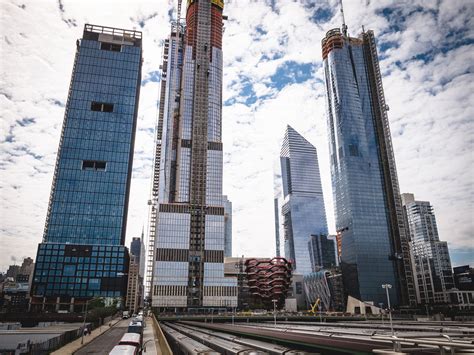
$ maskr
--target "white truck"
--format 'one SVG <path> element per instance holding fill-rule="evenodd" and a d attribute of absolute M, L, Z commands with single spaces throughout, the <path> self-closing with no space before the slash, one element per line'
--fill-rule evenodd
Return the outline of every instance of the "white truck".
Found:
<path fill-rule="evenodd" d="M 123 311 L 122 315 L 122 319 L 128 319 L 130 316 L 129 311 Z"/>

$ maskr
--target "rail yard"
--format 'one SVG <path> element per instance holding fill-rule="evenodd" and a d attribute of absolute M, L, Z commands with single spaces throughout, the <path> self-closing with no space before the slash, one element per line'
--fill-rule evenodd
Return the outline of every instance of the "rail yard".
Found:
<path fill-rule="evenodd" d="M 257 323 L 241 322 L 221 322 L 181 320 L 159 322 L 161 327 L 174 354 L 369 354 L 373 353 L 384 354 L 474 354 L 474 323 L 462 322 L 437 322 L 395 321 L 392 328 L 388 322 L 374 321 L 341 322 L 333 323 L 296 321 L 262 322 Z"/>

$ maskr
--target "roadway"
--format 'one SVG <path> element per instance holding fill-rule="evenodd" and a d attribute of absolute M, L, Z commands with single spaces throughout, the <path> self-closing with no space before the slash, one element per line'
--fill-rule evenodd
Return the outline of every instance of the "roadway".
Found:
<path fill-rule="evenodd" d="M 111 328 L 74 353 L 74 355 L 85 355 L 89 354 L 100 355 L 108 355 L 114 346 L 117 345 L 122 337 L 126 333 L 130 320 L 126 319 L 120 321 Z M 108 327 L 105 325 L 101 327 Z"/>

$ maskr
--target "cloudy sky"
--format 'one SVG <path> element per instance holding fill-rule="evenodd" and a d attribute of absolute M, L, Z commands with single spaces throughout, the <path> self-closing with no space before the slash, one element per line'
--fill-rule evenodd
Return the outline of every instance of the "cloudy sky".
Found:
<path fill-rule="evenodd" d="M 37 244 L 41 241 L 75 49 L 75 40 L 80 38 L 85 23 L 139 30 L 143 32 L 144 50 L 143 74 L 126 244 L 146 226 L 159 88 L 162 42 L 169 32 L 169 23 L 176 1 L 163 0 L 0 0 L 0 107 L 1 111 L 0 164 L 0 271 L 25 256 L 35 257 Z M 274 254 L 273 195 L 273 162 L 277 156 L 286 125 L 290 124 L 317 147 L 330 229 L 334 233 L 334 216 L 330 180 L 325 115 L 325 104 L 320 42 L 326 31 L 341 24 L 337 0 L 226 0 L 225 14 L 230 18 L 225 25 L 224 42 L 224 99 L 223 122 L 224 152 L 224 191 L 234 203 L 233 224 L 234 255 L 270 256 Z M 356 36 L 363 27 L 375 30 L 381 62 L 401 191 L 414 193 L 417 199 L 431 201 L 434 206 L 441 238 L 449 242 L 453 264 L 474 263 L 473 222 L 473 102 L 474 2 L 467 0 L 413 0 L 399 1 L 344 0 L 345 12 L 350 34 Z"/>

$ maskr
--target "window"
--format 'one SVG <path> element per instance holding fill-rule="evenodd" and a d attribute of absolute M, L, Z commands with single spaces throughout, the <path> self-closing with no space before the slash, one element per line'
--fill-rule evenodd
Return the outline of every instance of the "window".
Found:
<path fill-rule="evenodd" d="M 103 50 L 119 52 L 121 52 L 121 45 L 117 44 L 109 43 L 105 42 L 101 42 L 101 46 L 100 49 Z"/>
<path fill-rule="evenodd" d="M 63 268 L 63 275 L 68 276 L 74 276 L 76 271 L 76 267 L 75 265 L 65 264 Z"/>
<path fill-rule="evenodd" d="M 114 105 L 110 103 L 94 102 L 95 101 L 91 102 L 91 109 L 92 111 L 105 112 L 113 112 Z"/>
<path fill-rule="evenodd" d="M 355 156 L 355 157 L 359 156 L 359 154 L 358 145 L 356 144 L 350 144 L 349 147 L 349 151 L 351 156 Z"/>
<path fill-rule="evenodd" d="M 99 161 L 83 160 L 82 163 L 82 170 L 87 170 L 102 171 L 106 171 L 106 167 L 107 163 L 103 161 Z"/>

